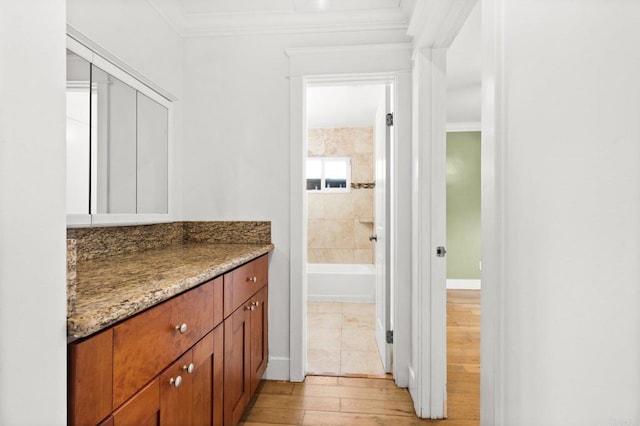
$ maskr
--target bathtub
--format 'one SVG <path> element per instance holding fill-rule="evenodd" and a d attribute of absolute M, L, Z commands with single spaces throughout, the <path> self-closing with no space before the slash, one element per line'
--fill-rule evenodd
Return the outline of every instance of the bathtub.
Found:
<path fill-rule="evenodd" d="M 308 300 L 325 301 L 350 302 L 360 302 L 375 303 L 375 289 L 376 269 L 374 264 L 307 264 L 308 292 Z"/>

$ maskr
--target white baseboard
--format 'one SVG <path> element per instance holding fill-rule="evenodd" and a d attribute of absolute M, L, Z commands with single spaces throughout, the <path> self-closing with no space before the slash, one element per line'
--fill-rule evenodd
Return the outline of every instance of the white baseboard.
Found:
<path fill-rule="evenodd" d="M 270 357 L 266 371 L 263 377 L 268 380 L 275 380 L 286 381 L 290 379 L 290 359 L 283 357 Z"/>
<path fill-rule="evenodd" d="M 481 290 L 481 280 L 477 279 L 447 279 L 446 284 L 446 288 L 449 289 L 475 290 Z"/>
<path fill-rule="evenodd" d="M 308 301 L 336 302 L 359 303 L 375 303 L 375 297 L 371 296 L 361 295 L 343 295 L 339 294 L 333 295 L 315 295 L 309 294 L 307 298 Z"/>

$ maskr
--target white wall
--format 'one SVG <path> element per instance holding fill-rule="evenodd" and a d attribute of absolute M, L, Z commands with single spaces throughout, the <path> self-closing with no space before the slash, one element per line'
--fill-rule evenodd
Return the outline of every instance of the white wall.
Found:
<path fill-rule="evenodd" d="M 0 425 L 66 425 L 66 366 L 65 165 L 65 2 L 61 0 L 34 0 L 26 2 L 0 2 L 0 144 Z"/>
<path fill-rule="evenodd" d="M 480 123 L 481 95 L 482 46 L 481 41 L 481 8 L 479 1 L 475 6 L 449 48 L 447 52 L 447 123 Z"/>
<path fill-rule="evenodd" d="M 267 374 L 270 378 L 287 379 L 289 372 L 289 292 L 290 286 L 302 283 L 290 283 L 289 272 L 290 187 L 289 60 L 285 53 L 286 48 L 322 45 L 373 43 L 407 41 L 403 32 L 367 34 L 355 32 L 343 34 L 232 37 L 224 38 L 195 38 L 185 40 L 185 69 L 184 198 L 184 218 L 188 220 L 272 220 L 272 239 L 276 247 L 270 261 L 270 349 L 271 361 Z"/>
<path fill-rule="evenodd" d="M 491 95 L 497 92 L 498 117 L 483 124 L 483 216 L 494 205 L 498 206 L 496 222 L 485 216 L 483 250 L 483 392 L 491 389 L 495 379 L 496 394 L 483 393 L 483 421 L 492 424 L 486 415 L 495 409 L 497 425 L 640 425 L 640 124 L 640 31 L 640 2 L 603 0 L 572 2 L 520 0 L 483 0 L 483 41 L 487 60 L 502 49 L 504 65 L 496 75 L 492 66 L 484 69 L 485 97 L 483 119 L 491 119 Z M 498 340 L 498 350 L 491 354 L 485 345 L 485 337 L 492 335 Z M 485 307 L 497 300 L 497 313 L 493 316 Z M 496 191 L 492 191 L 492 172 L 497 171 Z M 504 32 L 494 33 L 494 16 Z M 498 325 L 494 335 L 491 322 L 495 320 Z M 502 13 L 492 14 L 495 7 L 502 8 Z"/>
<path fill-rule="evenodd" d="M 172 173 L 170 180 L 172 198 L 169 202 L 171 212 L 176 220 L 181 218 L 181 179 L 183 88 L 183 65 L 182 50 L 183 40 L 159 13 L 145 0 L 115 0 L 111 1 L 91 0 L 67 0 L 67 23 L 93 42 L 165 91 L 177 98 L 173 103 L 173 122 L 170 130 L 173 138 L 169 166 Z"/>

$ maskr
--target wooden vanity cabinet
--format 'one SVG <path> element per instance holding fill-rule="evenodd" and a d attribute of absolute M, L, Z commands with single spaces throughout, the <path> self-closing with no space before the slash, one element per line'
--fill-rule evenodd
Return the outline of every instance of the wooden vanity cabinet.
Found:
<path fill-rule="evenodd" d="M 135 425 L 144 426 L 159 426 L 160 418 L 159 382 L 156 378 L 146 386 L 113 413 L 113 415 L 100 425 L 125 426 L 131 426 Z"/>
<path fill-rule="evenodd" d="M 109 426 L 144 425 L 168 426 L 179 425 L 218 426 L 236 425 L 265 371 L 268 357 L 267 322 L 267 259 L 266 255 L 164 302 L 82 341 L 69 344 L 68 351 L 69 367 L 68 424 Z"/>
<path fill-rule="evenodd" d="M 267 293 L 268 287 L 266 286 L 255 294 L 253 301 L 254 310 L 250 312 L 251 325 L 250 326 L 251 339 L 250 344 L 250 360 L 251 370 L 250 374 L 251 386 L 251 395 L 255 392 L 266 370 L 268 359 L 268 300 Z"/>
<path fill-rule="evenodd" d="M 223 327 L 219 326 L 201 341 L 164 371 L 160 376 L 160 415 L 159 422 L 160 426 L 185 425 L 222 425 L 223 357 Z"/>
<path fill-rule="evenodd" d="M 68 375 L 69 379 L 68 400 L 68 417 L 70 425 L 94 425 L 98 423 L 112 412 L 112 400 L 113 330 L 109 329 L 79 343 L 68 345 Z"/>
<path fill-rule="evenodd" d="M 237 425 L 245 409 L 257 387 L 266 369 L 268 359 L 267 288 L 268 272 L 267 257 L 263 256 L 231 272 L 224 275 L 224 284 L 225 316 L 224 327 L 225 331 L 224 408 L 224 425 Z"/>

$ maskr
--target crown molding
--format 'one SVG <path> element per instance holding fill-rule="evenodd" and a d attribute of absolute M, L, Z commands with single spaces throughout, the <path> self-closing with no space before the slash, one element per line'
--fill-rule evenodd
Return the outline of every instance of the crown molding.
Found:
<path fill-rule="evenodd" d="M 477 2 L 477 0 L 422 0 L 416 2 L 408 27 L 407 34 L 413 37 L 415 49 L 430 48 L 449 48 Z"/>
<path fill-rule="evenodd" d="M 353 45 L 333 46 L 306 47 L 298 48 L 290 48 L 285 50 L 285 52 L 289 57 L 304 56 L 312 56 L 328 54 L 355 53 L 363 53 L 361 52 L 376 53 L 393 52 L 404 51 L 411 52 L 411 43 L 389 43 L 387 44 Z"/>
<path fill-rule="evenodd" d="M 367 10 L 333 10 L 321 12 L 303 10 L 277 11 L 228 12 L 220 13 L 185 13 L 176 0 L 148 0 L 154 9 L 183 37 L 216 37 L 244 35 L 267 35 L 367 31 L 389 31 L 398 30 L 406 32 L 409 23 L 404 11 L 400 7 L 390 8 L 382 8 Z"/>

